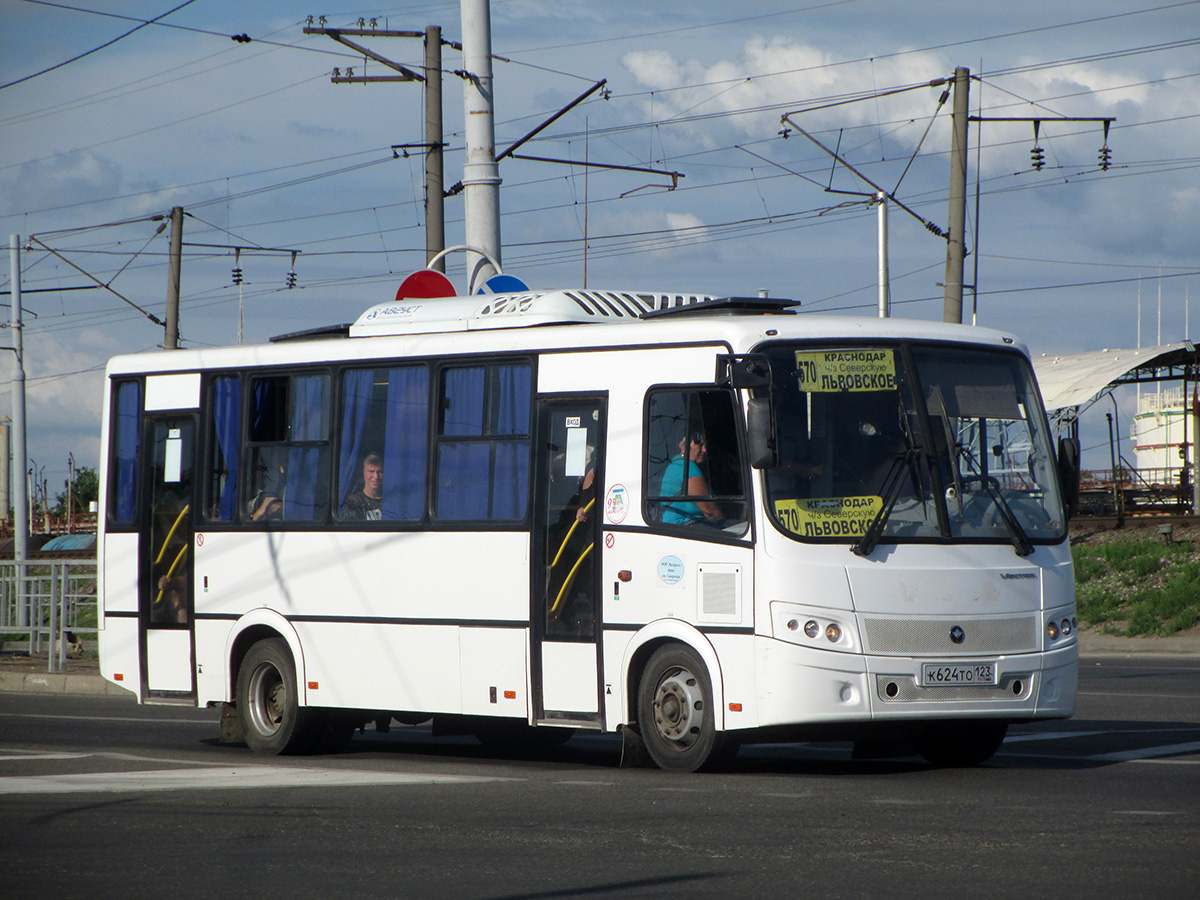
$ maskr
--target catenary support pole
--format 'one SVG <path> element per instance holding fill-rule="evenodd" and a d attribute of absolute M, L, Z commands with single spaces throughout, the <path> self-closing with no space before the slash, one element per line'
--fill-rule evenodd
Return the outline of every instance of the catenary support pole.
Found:
<path fill-rule="evenodd" d="M 494 102 L 491 51 L 490 12 L 488 0 L 461 0 L 463 50 L 465 77 L 464 97 L 466 158 L 462 182 L 464 186 L 465 244 L 482 250 L 502 265 L 500 241 L 499 190 L 501 181 L 495 157 L 494 126 Z M 472 293 L 496 271 L 483 255 L 467 251 L 468 293 Z"/>
<path fill-rule="evenodd" d="M 888 252 L 888 222 L 887 195 L 883 192 L 876 193 L 878 224 L 878 247 L 877 251 L 878 271 L 878 316 L 882 318 L 890 317 L 890 282 Z"/>
<path fill-rule="evenodd" d="M 26 605 L 24 564 L 28 557 L 29 519 L 27 478 L 26 407 L 26 387 L 23 354 L 20 243 L 20 235 L 12 234 L 10 239 L 11 307 L 10 324 L 14 354 L 11 382 L 13 437 L 13 454 L 12 469 L 16 474 L 13 480 L 14 537 L 14 559 L 17 564 L 17 586 L 18 626 L 27 626 L 29 615 Z"/>
<path fill-rule="evenodd" d="M 958 67 L 955 71 L 953 87 L 953 114 L 949 193 L 949 209 L 948 238 L 944 282 L 944 322 L 961 323 L 965 248 L 965 212 L 967 180 L 968 107 L 970 74 L 968 68 Z"/>
<path fill-rule="evenodd" d="M 426 146 L 425 170 L 426 260 L 432 259 L 445 248 L 444 205 L 442 85 L 441 27 L 427 26 L 424 45 L 425 75 L 424 91 L 425 119 L 424 142 Z M 444 258 L 435 263 L 435 268 L 445 272 Z"/>
<path fill-rule="evenodd" d="M 169 253 L 169 272 L 165 326 L 164 350 L 173 350 L 178 348 L 178 324 L 180 297 L 182 242 L 183 218 L 183 207 L 176 206 L 171 209 L 171 229 Z"/>

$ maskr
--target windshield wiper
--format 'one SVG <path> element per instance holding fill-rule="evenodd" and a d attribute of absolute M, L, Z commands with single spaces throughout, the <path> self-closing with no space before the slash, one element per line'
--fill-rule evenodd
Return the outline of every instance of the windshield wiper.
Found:
<path fill-rule="evenodd" d="M 911 445 L 904 453 L 896 457 L 884 480 L 881 493 L 883 504 L 879 510 L 868 525 L 863 535 L 851 548 L 856 555 L 867 556 L 873 551 L 883 533 L 885 525 L 898 498 L 905 476 L 911 476 L 913 464 L 921 452 L 921 447 Z"/>
<path fill-rule="evenodd" d="M 983 488 L 996 505 L 1002 519 L 1010 532 L 1015 550 L 1018 556 L 1025 557 L 1031 555 L 1034 549 L 1033 545 L 1002 493 L 997 481 L 990 476 L 980 476 Z"/>

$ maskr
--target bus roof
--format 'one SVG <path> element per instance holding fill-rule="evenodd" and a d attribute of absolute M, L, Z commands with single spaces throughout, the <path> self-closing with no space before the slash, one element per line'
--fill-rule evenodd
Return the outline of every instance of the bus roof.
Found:
<path fill-rule="evenodd" d="M 428 299 L 416 298 L 385 302 L 368 309 L 350 326 L 349 337 L 438 333 L 557 324 L 612 322 L 637 319 L 648 313 L 711 302 L 716 298 L 706 295 L 584 289 L 467 296 Z"/>
<path fill-rule="evenodd" d="M 276 343 L 134 354 L 111 358 L 107 373 L 172 372 L 376 359 L 480 353 L 554 352 L 662 345 L 723 345 L 735 353 L 745 353 L 763 342 L 778 340 L 830 341 L 915 340 L 1014 348 L 1028 357 L 1027 347 L 1009 333 L 978 327 L 915 319 L 798 314 L 790 300 L 761 304 L 762 298 L 716 298 L 700 294 L 566 290 L 535 294 L 488 295 L 415 301 L 411 306 L 435 307 L 427 311 L 365 314 L 346 332 L 344 327 L 313 330 Z M 469 325 L 470 314 L 486 308 L 489 325 Z M 587 312 L 576 299 L 602 305 L 606 312 Z M 589 328 L 533 327 L 583 322 L 593 323 Z M 632 311 L 651 308 L 676 312 L 635 316 Z M 547 302 L 532 302 L 522 311 L 521 297 Z M 380 304 L 374 311 L 397 304 Z"/>

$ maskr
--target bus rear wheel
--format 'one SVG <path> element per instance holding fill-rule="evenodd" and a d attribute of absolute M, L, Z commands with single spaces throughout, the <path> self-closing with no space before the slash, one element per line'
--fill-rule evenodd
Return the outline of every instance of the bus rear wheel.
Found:
<path fill-rule="evenodd" d="M 1007 723 L 987 720 L 973 721 L 950 721 L 929 726 L 915 741 L 917 751 L 929 763 L 942 767 L 970 767 L 979 765 L 992 757 L 1000 747 L 1007 733 Z"/>
<path fill-rule="evenodd" d="M 710 676 L 702 659 L 695 650 L 683 644 L 668 644 L 658 649 L 651 657 L 642 676 L 638 697 L 638 720 L 646 750 L 657 765 L 666 771 L 691 772 L 717 765 L 725 758 L 721 751 L 724 736 L 716 732 Z"/>
<path fill-rule="evenodd" d="M 321 736 L 321 717 L 313 710 L 298 705 L 296 671 L 294 662 L 286 642 L 279 637 L 257 641 L 248 650 L 239 670 L 237 688 L 237 707 L 245 740 L 250 749 L 256 753 L 273 755 L 304 753 L 310 751 Z"/>

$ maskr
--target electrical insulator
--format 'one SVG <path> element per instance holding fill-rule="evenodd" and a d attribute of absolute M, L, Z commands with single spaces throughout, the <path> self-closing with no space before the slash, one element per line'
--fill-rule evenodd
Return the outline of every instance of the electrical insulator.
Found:
<path fill-rule="evenodd" d="M 1044 159 L 1044 150 L 1039 146 L 1034 146 L 1031 151 L 1031 162 L 1032 168 L 1038 171 L 1042 170 L 1045 164 Z"/>
<path fill-rule="evenodd" d="M 1106 171 L 1110 168 L 1112 151 L 1105 145 L 1099 150 L 1099 166 L 1102 171 Z"/>
<path fill-rule="evenodd" d="M 296 286 L 297 278 L 295 271 L 290 271 L 286 277 L 286 286 L 288 289 L 292 289 Z"/>
<path fill-rule="evenodd" d="M 232 283 L 235 285 L 241 285 L 243 282 L 243 270 L 239 267 L 232 268 Z"/>

